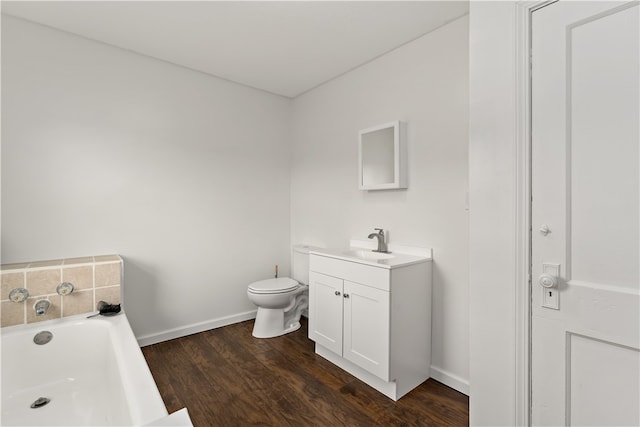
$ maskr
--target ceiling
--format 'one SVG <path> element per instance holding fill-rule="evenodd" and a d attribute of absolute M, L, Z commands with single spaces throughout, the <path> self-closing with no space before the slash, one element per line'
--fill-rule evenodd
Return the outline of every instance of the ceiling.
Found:
<path fill-rule="evenodd" d="M 179 65 L 262 90 L 288 97 L 294 97 L 427 33 L 467 13 L 468 1 L 440 1 L 209 1 L 1 1 L 2 13 L 18 17 Z"/>

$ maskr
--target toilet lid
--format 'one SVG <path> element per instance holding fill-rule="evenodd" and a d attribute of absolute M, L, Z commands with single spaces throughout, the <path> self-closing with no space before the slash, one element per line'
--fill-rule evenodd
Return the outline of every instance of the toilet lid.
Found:
<path fill-rule="evenodd" d="M 298 282 L 290 278 L 286 277 L 282 277 L 280 278 L 275 278 L 258 281 L 250 284 L 248 288 L 251 292 L 264 294 L 267 293 L 281 293 L 290 291 L 295 290 L 298 286 Z"/>

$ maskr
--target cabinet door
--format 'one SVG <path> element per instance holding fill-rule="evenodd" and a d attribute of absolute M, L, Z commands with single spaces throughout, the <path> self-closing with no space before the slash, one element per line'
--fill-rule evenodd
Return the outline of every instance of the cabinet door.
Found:
<path fill-rule="evenodd" d="M 343 286 L 343 280 L 310 271 L 309 277 L 309 338 L 317 343 L 342 356 L 343 298 L 342 294 Z"/>
<path fill-rule="evenodd" d="M 349 360 L 384 380 L 389 382 L 389 365 L 390 293 L 378 289 L 348 281 L 344 281 L 344 342 L 343 357 Z"/>

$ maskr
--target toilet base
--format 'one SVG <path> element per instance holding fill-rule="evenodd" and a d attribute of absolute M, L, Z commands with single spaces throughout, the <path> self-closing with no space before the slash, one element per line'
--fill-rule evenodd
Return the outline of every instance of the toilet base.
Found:
<path fill-rule="evenodd" d="M 300 329 L 300 318 L 302 314 L 308 307 L 308 285 L 301 285 L 292 292 L 272 295 L 266 294 L 256 294 L 248 292 L 249 299 L 258 306 L 257 312 L 252 335 L 257 338 L 270 338 L 280 336 Z"/>
<path fill-rule="evenodd" d="M 252 335 L 257 338 L 270 338 L 280 336 L 298 330 L 301 326 L 298 320 L 283 328 L 284 322 L 284 311 L 281 309 L 270 309 L 258 308 L 253 330 Z"/>

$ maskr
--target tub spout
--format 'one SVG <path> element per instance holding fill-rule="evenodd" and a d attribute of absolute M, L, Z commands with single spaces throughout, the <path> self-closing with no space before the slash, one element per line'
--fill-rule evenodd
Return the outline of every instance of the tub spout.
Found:
<path fill-rule="evenodd" d="M 40 300 L 35 303 L 34 308 L 37 317 L 38 316 L 45 315 L 47 311 L 50 306 L 50 302 L 47 300 Z"/>

